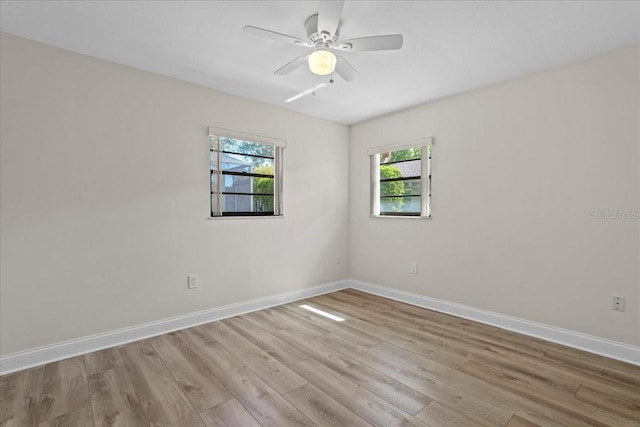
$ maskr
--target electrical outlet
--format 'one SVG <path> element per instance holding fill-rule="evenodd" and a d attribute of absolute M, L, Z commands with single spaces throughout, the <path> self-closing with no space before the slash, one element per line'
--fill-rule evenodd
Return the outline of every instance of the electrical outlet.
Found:
<path fill-rule="evenodd" d="M 196 275 L 189 275 L 188 278 L 188 289 L 193 289 L 198 287 L 198 276 Z"/>
<path fill-rule="evenodd" d="M 624 312 L 625 310 L 625 299 L 624 297 L 620 297 L 614 296 L 612 299 L 612 309 L 613 311 L 617 311 Z"/>
<path fill-rule="evenodd" d="M 416 262 L 412 262 L 410 265 L 410 274 L 417 274 L 418 272 L 418 266 Z"/>
<path fill-rule="evenodd" d="M 341 264 L 341 259 L 340 255 L 337 255 L 335 261 L 336 264 Z"/>

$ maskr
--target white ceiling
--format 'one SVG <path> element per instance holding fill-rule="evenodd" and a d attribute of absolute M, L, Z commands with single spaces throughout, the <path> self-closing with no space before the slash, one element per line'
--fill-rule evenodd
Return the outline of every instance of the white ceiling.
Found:
<path fill-rule="evenodd" d="M 246 25 L 258 26 L 305 39 L 304 21 L 318 10 L 318 1 L 0 1 L 0 29 L 5 32 L 253 99 L 339 122 L 349 124 L 424 102 L 569 62 L 640 42 L 640 1 L 538 1 L 528 2 L 482 1 L 474 2 L 432 1 L 346 1 L 340 31 L 341 39 L 383 34 L 404 34 L 404 47 L 399 51 L 345 52 L 344 56 L 362 75 L 348 84 L 336 76 L 334 84 L 319 89 L 316 96 L 307 96 L 288 104 L 284 100 L 323 81 L 303 67 L 286 76 L 273 75 L 274 71 L 292 59 L 305 53 L 305 48 L 245 34 L 242 29 Z"/>

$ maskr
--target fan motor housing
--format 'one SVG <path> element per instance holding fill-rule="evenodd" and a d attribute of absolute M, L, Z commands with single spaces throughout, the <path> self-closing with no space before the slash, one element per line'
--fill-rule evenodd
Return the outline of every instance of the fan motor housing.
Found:
<path fill-rule="evenodd" d="M 338 36 L 338 31 L 332 36 L 326 33 L 318 33 L 318 14 L 314 14 L 308 18 L 305 22 L 305 28 L 308 40 L 315 45 L 319 43 L 332 44 L 337 40 Z"/>

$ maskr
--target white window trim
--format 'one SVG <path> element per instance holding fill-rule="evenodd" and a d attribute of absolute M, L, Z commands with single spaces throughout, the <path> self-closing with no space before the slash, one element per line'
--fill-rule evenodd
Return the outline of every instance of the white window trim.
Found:
<path fill-rule="evenodd" d="M 208 129 L 209 140 L 211 137 L 236 139 L 256 143 L 275 146 L 274 155 L 275 168 L 274 181 L 274 215 L 251 215 L 223 216 L 219 207 L 214 213 L 207 218 L 212 219 L 238 219 L 279 218 L 284 216 L 283 201 L 283 151 L 287 144 L 286 140 L 283 139 L 259 135 L 228 129 L 213 126 L 209 126 Z M 222 171 L 218 169 L 216 173 L 219 175 L 217 180 L 219 189 L 216 193 L 218 205 L 220 202 L 220 194 L 222 194 Z M 221 151 L 217 150 L 218 156 L 217 164 L 221 165 Z M 211 198 L 209 204 L 211 207 Z"/>
<path fill-rule="evenodd" d="M 412 148 L 418 146 L 434 145 L 435 139 L 432 137 L 426 137 L 410 141 L 398 143 L 382 146 L 370 148 L 366 151 L 368 155 L 379 154 L 385 152 L 394 151 L 398 151 L 403 149 Z"/>
<path fill-rule="evenodd" d="M 412 141 L 393 144 L 368 149 L 367 153 L 370 157 L 371 167 L 370 186 L 371 190 L 370 195 L 371 205 L 370 218 L 419 219 L 432 219 L 431 196 L 431 160 L 428 153 L 429 147 L 434 145 L 435 139 L 431 137 L 417 139 Z M 397 151 L 414 147 L 421 147 L 421 208 L 420 215 L 411 216 L 407 215 L 380 215 L 380 154 L 386 152 Z"/>
<path fill-rule="evenodd" d="M 212 126 L 208 126 L 208 135 L 211 136 L 225 137 L 269 145 L 276 147 L 286 148 L 288 142 L 282 138 L 278 138 L 248 133 L 235 130 Z"/>

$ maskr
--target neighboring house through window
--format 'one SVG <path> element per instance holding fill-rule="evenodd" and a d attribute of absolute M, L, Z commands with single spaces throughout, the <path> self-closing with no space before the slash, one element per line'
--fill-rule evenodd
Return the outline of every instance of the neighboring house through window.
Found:
<path fill-rule="evenodd" d="M 405 144 L 397 144 L 371 149 L 367 151 L 371 158 L 371 215 L 376 217 L 381 216 L 412 217 L 431 217 L 431 159 L 433 138 L 426 138 Z"/>
<path fill-rule="evenodd" d="M 284 141 L 271 138 L 256 136 L 228 130 L 209 127 L 210 158 L 210 173 L 211 217 L 240 216 L 282 216 L 282 151 L 285 145 Z"/>

